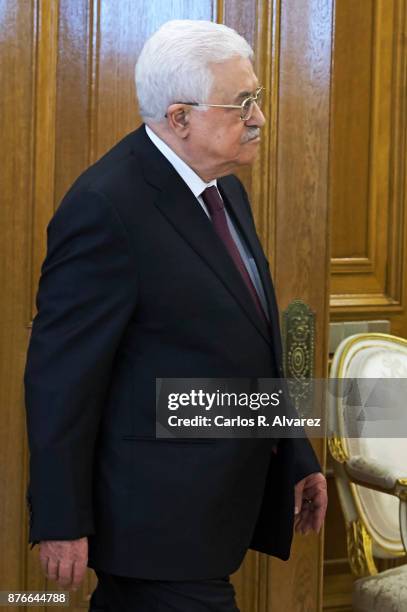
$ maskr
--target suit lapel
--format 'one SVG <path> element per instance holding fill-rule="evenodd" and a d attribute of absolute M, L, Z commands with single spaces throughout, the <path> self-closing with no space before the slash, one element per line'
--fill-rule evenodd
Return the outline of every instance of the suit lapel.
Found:
<path fill-rule="evenodd" d="M 266 260 L 251 217 L 247 210 L 240 187 L 236 180 L 233 180 L 229 177 L 224 177 L 218 181 L 218 186 L 225 203 L 232 218 L 248 245 L 255 260 L 265 294 L 267 302 L 271 333 L 270 340 L 272 345 L 275 363 L 280 375 L 284 376 L 282 365 L 282 358 L 281 339 L 279 323 L 279 312 L 269 269 L 264 264 Z"/>
<path fill-rule="evenodd" d="M 252 298 L 239 272 L 224 245 L 214 230 L 211 222 L 188 187 L 173 167 L 149 139 L 143 128 L 144 136 L 142 151 L 139 155 L 143 168 L 143 172 L 147 182 L 155 187 L 158 193 L 154 203 L 160 211 L 168 220 L 180 235 L 207 264 L 240 306 L 248 318 L 267 342 L 271 342 L 269 329 L 263 319 L 259 314 Z M 139 129 L 136 134 L 140 137 Z"/>

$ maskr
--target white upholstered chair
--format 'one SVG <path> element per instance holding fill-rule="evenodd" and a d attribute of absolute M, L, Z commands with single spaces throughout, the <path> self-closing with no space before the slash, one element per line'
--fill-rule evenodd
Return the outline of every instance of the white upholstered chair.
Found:
<path fill-rule="evenodd" d="M 381 572 L 376 569 L 375 558 L 396 558 L 406 554 L 407 546 L 407 437 L 350 437 L 356 412 L 350 411 L 339 389 L 338 393 L 330 395 L 328 427 L 328 446 L 334 461 L 335 480 L 346 524 L 349 561 L 353 572 L 358 578 L 354 583 L 352 597 L 353 609 L 358 612 L 407 612 L 407 564 Z M 351 336 L 342 341 L 335 352 L 330 373 L 330 379 L 394 379 L 407 378 L 407 340 L 386 334 L 365 333 Z M 392 399 L 382 394 L 381 400 L 387 407 Z M 329 381 L 345 387 L 347 380 Z M 398 389 L 397 383 L 391 383 L 384 389 Z M 407 396 L 402 399 L 407 415 Z"/>

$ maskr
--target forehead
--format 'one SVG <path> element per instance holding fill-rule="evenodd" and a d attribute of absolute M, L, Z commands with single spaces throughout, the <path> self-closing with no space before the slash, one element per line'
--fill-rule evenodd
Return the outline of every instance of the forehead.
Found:
<path fill-rule="evenodd" d="M 242 92 L 253 93 L 258 85 L 258 80 L 254 72 L 252 63 L 249 59 L 240 57 L 227 60 L 223 62 L 209 64 L 214 77 L 214 82 L 211 94 L 212 96 L 231 97 L 235 98 Z"/>

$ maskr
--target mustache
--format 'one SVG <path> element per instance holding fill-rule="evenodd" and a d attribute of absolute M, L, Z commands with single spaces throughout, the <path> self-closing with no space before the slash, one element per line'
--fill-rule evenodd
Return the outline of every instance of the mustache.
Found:
<path fill-rule="evenodd" d="M 241 142 L 244 143 L 249 141 L 259 136 L 260 134 L 260 127 L 256 127 L 252 126 L 254 127 L 249 127 L 242 138 Z"/>

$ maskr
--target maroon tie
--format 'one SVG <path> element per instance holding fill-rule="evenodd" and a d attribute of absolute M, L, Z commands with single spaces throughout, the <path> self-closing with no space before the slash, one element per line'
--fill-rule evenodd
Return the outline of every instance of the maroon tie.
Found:
<path fill-rule="evenodd" d="M 268 326 L 268 321 L 265 314 L 258 295 L 253 283 L 231 234 L 228 225 L 223 202 L 216 187 L 212 186 L 206 188 L 201 194 L 204 202 L 207 207 L 211 217 L 215 231 L 223 242 L 229 254 L 232 258 L 244 281 L 250 293 L 261 316 Z"/>

